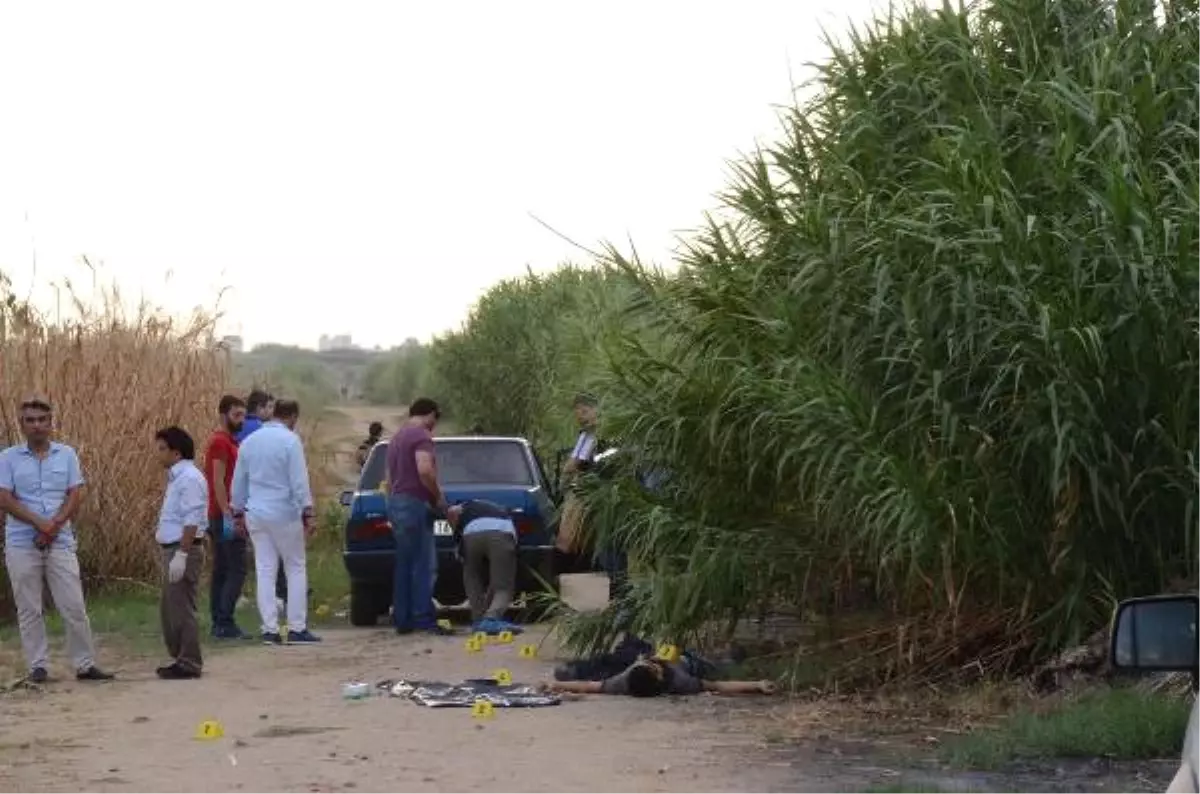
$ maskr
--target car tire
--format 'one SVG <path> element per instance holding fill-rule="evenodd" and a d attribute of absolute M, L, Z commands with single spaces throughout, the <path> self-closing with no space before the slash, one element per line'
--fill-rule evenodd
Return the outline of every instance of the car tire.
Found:
<path fill-rule="evenodd" d="M 368 627 L 377 625 L 379 614 L 379 602 L 375 589 L 365 585 L 357 584 L 352 584 L 350 599 L 350 624 L 357 627 Z"/>
<path fill-rule="evenodd" d="M 438 580 L 435 585 L 434 598 L 442 608 L 452 608 L 461 605 L 466 599 L 466 594 L 461 575 L 454 577 L 444 577 L 439 574 Z"/>

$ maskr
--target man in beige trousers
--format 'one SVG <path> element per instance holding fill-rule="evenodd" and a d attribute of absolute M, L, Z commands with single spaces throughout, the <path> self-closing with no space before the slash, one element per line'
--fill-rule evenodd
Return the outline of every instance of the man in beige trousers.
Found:
<path fill-rule="evenodd" d="M 43 584 L 48 585 L 56 608 L 64 623 L 68 650 L 78 681 L 104 681 L 114 677 L 94 665 L 94 644 L 83 595 L 72 522 L 82 502 L 83 478 L 78 456 L 72 447 L 51 440 L 52 413 L 49 401 L 39 398 L 25 400 L 18 409 L 20 428 L 27 442 L 0 452 L 0 512 L 7 514 L 5 537 L 5 560 L 16 603 L 21 641 L 29 671 L 27 681 L 38 684 L 48 681 L 48 644 L 43 612 Z"/>

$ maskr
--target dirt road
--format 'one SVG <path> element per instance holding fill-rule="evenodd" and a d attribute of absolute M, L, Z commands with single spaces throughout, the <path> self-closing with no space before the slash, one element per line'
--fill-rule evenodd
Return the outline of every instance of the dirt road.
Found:
<path fill-rule="evenodd" d="M 0 790 L 7 791 L 684 791 L 732 791 L 795 788 L 781 767 L 747 765 L 761 749 L 761 733 L 739 729 L 738 703 L 709 696 L 648 701 L 595 696 L 540 709 L 498 710 L 490 720 L 479 721 L 462 709 L 431 709 L 385 695 L 354 703 L 342 700 L 341 683 L 411 677 L 450 681 L 485 676 L 498 667 L 509 669 L 516 681 L 545 680 L 551 675 L 553 649 L 547 644 L 538 660 L 520 660 L 517 646 L 492 646 L 483 654 L 467 654 L 463 638 L 400 637 L 383 630 L 328 629 L 321 646 L 270 648 L 257 645 L 210 652 L 203 680 L 165 683 L 154 676 L 155 657 L 120 658 L 118 682 L 85 686 L 60 676 L 43 692 L 16 692 L 0 697 Z M 225 736 L 212 742 L 192 739 L 199 723 L 219 720 Z M 524 639 L 538 643 L 546 631 L 535 627 Z"/>

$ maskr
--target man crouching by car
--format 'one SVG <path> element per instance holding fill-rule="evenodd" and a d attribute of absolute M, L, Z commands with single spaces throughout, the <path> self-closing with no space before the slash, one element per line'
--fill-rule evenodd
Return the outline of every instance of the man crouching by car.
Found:
<path fill-rule="evenodd" d="M 447 517 L 459 541 L 463 564 L 464 584 L 469 603 L 474 630 L 492 635 L 505 631 L 520 633 L 519 627 L 506 621 L 505 615 L 514 598 L 518 559 L 518 537 L 509 509 L 486 500 L 472 500 L 449 507 Z M 485 588 L 484 583 L 485 574 L 490 586 Z"/>

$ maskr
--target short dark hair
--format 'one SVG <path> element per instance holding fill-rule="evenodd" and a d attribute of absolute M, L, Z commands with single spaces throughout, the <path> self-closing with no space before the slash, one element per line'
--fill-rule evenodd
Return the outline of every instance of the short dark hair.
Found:
<path fill-rule="evenodd" d="M 169 450 L 179 453 L 181 458 L 185 460 L 195 460 L 195 445 L 191 435 L 179 427 L 173 425 L 159 430 L 155 435 L 155 439 L 164 443 Z"/>
<path fill-rule="evenodd" d="M 227 394 L 220 399 L 218 408 L 221 415 L 227 415 L 234 407 L 245 407 L 246 403 L 239 397 Z"/>
<path fill-rule="evenodd" d="M 23 411 L 32 409 L 44 411 L 51 414 L 52 409 L 48 401 L 41 398 L 29 398 L 22 401 L 19 407 L 19 411 Z"/>
<path fill-rule="evenodd" d="M 382 434 L 383 430 L 382 423 L 375 421 L 370 423 L 369 428 L 369 434 L 372 436 L 377 436 Z"/>
<path fill-rule="evenodd" d="M 279 399 L 275 402 L 274 417 L 278 419 L 288 419 L 299 416 L 300 412 L 300 407 L 298 401 L 291 399 Z"/>
<path fill-rule="evenodd" d="M 440 411 L 436 402 L 429 398 L 422 397 L 413 401 L 409 408 L 409 417 L 419 417 L 432 415 L 436 418 L 440 418 Z"/>
<path fill-rule="evenodd" d="M 271 402 L 273 399 L 272 395 L 264 391 L 255 389 L 250 392 L 246 401 L 246 407 L 249 412 L 256 412 L 262 407 Z"/>
<path fill-rule="evenodd" d="M 594 407 L 598 406 L 598 400 L 593 394 L 581 392 L 576 395 L 572 404 L 573 407 L 586 406 Z"/>
<path fill-rule="evenodd" d="M 641 661 L 630 667 L 626 673 L 628 686 L 630 695 L 636 697 L 653 697 L 662 694 L 666 687 L 665 677 L 666 669 L 655 670 L 656 663 L 648 661 Z"/>

